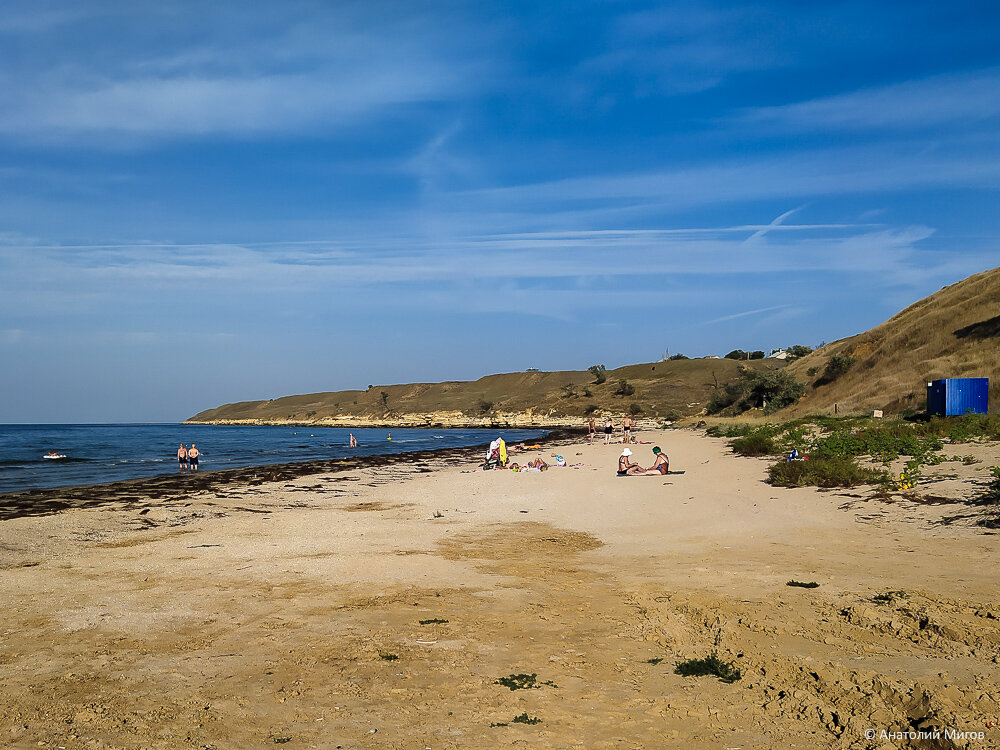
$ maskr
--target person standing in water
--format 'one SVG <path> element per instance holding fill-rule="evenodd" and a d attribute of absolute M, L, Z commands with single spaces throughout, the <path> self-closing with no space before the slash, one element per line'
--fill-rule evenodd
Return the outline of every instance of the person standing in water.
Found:
<path fill-rule="evenodd" d="M 177 452 L 178 467 L 181 472 L 187 468 L 188 460 L 188 454 L 186 449 L 183 443 L 181 443 Z"/>
<path fill-rule="evenodd" d="M 189 464 L 192 471 L 197 472 L 198 470 L 198 460 L 200 453 L 193 442 L 191 446 L 187 451 Z"/>
<path fill-rule="evenodd" d="M 357 441 L 353 433 L 349 433 L 349 447 L 352 448 L 356 448 L 358 445 Z"/>

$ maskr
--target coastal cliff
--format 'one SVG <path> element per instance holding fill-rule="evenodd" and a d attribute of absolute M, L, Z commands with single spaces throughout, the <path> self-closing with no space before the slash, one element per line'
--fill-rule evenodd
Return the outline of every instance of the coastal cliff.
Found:
<path fill-rule="evenodd" d="M 756 360 L 749 363 L 726 359 L 708 358 L 631 365 L 607 371 L 599 378 L 589 371 L 525 372 L 490 375 L 473 381 L 371 386 L 365 389 L 287 396 L 270 400 L 237 402 L 200 412 L 185 421 L 194 424 L 274 425 L 297 424 L 338 427 L 534 427 L 551 428 L 582 425 L 589 416 L 599 420 L 609 416 L 619 421 L 625 414 L 650 425 L 701 413 L 715 388 L 737 378 L 742 367 L 767 368 L 784 367 L 784 363 L 774 360 Z"/>

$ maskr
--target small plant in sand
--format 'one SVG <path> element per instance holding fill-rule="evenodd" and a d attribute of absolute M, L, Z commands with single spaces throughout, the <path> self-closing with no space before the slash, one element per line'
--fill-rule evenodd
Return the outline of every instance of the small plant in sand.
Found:
<path fill-rule="evenodd" d="M 385 661 L 396 661 L 399 657 L 395 654 L 387 652 L 379 651 L 378 654 L 380 658 Z"/>
<path fill-rule="evenodd" d="M 439 511 L 440 510 L 435 510 L 433 513 L 433 518 L 436 519 L 443 518 L 444 516 L 443 512 Z"/>
<path fill-rule="evenodd" d="M 536 673 L 529 674 L 521 673 L 519 674 L 512 674 L 506 677 L 499 678 L 493 683 L 509 688 L 511 691 L 525 689 L 537 689 L 543 686 L 559 687 L 553 681 L 538 681 Z"/>
<path fill-rule="evenodd" d="M 716 676 L 722 681 L 730 684 L 742 678 L 741 671 L 731 662 L 724 662 L 718 656 L 717 652 L 713 650 L 708 657 L 701 659 L 692 659 L 677 663 L 674 670 L 676 674 L 683 676 Z"/>
<path fill-rule="evenodd" d="M 816 582 L 802 582 L 795 580 L 791 580 L 786 583 L 786 586 L 793 587 L 806 588 L 810 589 L 819 587 L 819 584 Z"/>
<path fill-rule="evenodd" d="M 531 717 L 525 712 L 512 718 L 512 723 L 518 723 L 532 725 L 540 724 L 543 721 L 537 717 Z"/>
<path fill-rule="evenodd" d="M 438 624 L 445 624 L 450 621 L 446 619 L 435 618 L 430 619 L 420 620 L 419 625 Z"/>
<path fill-rule="evenodd" d="M 891 603 L 897 599 L 905 599 L 910 597 L 904 591 L 899 590 L 895 591 L 889 591 L 872 596 L 872 601 L 879 603 Z"/>
<path fill-rule="evenodd" d="M 996 504 L 1000 503 L 1000 467 L 994 466 L 990 468 L 990 472 L 993 478 L 987 485 L 985 489 L 976 499 L 977 504 Z"/>

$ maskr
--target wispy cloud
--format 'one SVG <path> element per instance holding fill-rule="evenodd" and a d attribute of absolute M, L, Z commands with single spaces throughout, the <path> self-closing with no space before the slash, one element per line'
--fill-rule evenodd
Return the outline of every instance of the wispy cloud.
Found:
<path fill-rule="evenodd" d="M 791 306 L 789 305 L 778 305 L 744 311 L 708 320 L 703 324 L 707 325 L 761 314 L 779 310 L 783 310 Z"/>
<path fill-rule="evenodd" d="M 474 81 L 486 80 L 487 52 L 457 61 L 459 43 L 435 25 L 433 18 L 401 13 L 382 24 L 348 9 L 315 6 L 312 25 L 299 22 L 295 14 L 250 10 L 238 22 L 192 5 L 150 20 L 123 8 L 105 10 L 110 31 L 103 32 L 100 50 L 91 50 L 88 30 L 94 17 L 68 15 L 53 19 L 39 13 L 33 26 L 29 10 L 0 18 L 0 35 L 17 33 L 19 43 L 35 32 L 50 58 L 25 55 L 26 61 L 0 53 L 0 87 L 5 103 L 0 115 L 0 134 L 33 140 L 107 136 L 132 139 L 224 135 L 248 136 L 286 132 L 324 132 L 379 116 L 388 108 L 455 99 Z M 72 27 L 74 20 L 82 24 L 77 37 L 69 40 L 50 32 L 56 20 Z M 216 27 L 213 42 L 191 44 L 190 28 Z M 165 39 L 148 38 L 147 25 L 160 21 Z"/>
<path fill-rule="evenodd" d="M 777 132 L 914 130 L 935 129 L 947 124 L 957 124 L 962 132 L 972 130 L 985 125 L 995 128 L 1000 114 L 1000 69 L 989 68 L 966 73 L 942 75 L 860 90 L 779 106 L 753 108 L 742 111 L 734 117 L 734 124 L 740 127 L 750 126 Z"/>

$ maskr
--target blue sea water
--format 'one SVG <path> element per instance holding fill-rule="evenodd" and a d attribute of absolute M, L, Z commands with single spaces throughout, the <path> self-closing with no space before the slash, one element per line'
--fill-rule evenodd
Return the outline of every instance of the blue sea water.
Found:
<path fill-rule="evenodd" d="M 392 440 L 387 440 L 390 430 L 305 427 L 184 425 L 180 424 L 105 424 L 97 425 L 0 425 L 0 494 L 30 489 L 100 483 L 178 472 L 176 454 L 179 443 L 196 443 L 200 453 L 200 467 L 202 471 L 302 461 L 385 454 L 484 444 L 501 434 L 508 442 L 536 438 L 546 433 L 542 430 L 433 429 L 392 429 Z M 67 456 L 63 459 L 49 460 L 42 457 L 51 450 Z M 360 444 L 355 450 L 348 447 L 349 433 L 353 432 Z"/>

